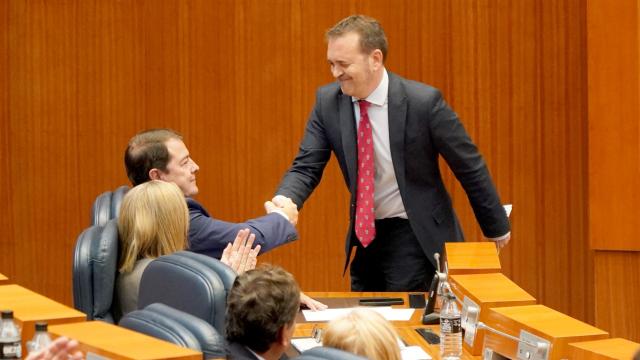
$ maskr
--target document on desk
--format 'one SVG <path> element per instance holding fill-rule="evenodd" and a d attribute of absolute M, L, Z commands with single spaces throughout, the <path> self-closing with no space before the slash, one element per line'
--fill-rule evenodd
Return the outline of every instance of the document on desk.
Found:
<path fill-rule="evenodd" d="M 301 353 L 305 351 L 318 346 L 322 346 L 322 343 L 318 342 L 315 338 L 310 337 L 306 337 L 304 338 L 293 338 L 291 339 L 291 343 L 296 350 Z"/>
<path fill-rule="evenodd" d="M 402 360 L 429 360 L 433 358 L 428 354 L 419 346 L 408 346 L 401 348 L 401 354 Z"/>
<path fill-rule="evenodd" d="M 319 322 L 330 321 L 334 319 L 345 315 L 352 311 L 355 308 L 334 308 L 320 311 L 302 310 L 306 321 L 313 322 Z M 368 309 L 373 310 L 381 314 L 386 319 L 390 321 L 406 321 L 410 320 L 415 310 L 416 309 L 404 308 L 380 307 L 365 307 Z"/>

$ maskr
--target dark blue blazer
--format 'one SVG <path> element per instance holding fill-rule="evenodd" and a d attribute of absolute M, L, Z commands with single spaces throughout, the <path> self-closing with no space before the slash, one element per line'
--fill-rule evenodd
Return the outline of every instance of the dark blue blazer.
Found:
<path fill-rule="evenodd" d="M 247 228 L 255 235 L 254 245 L 261 245 L 261 254 L 281 245 L 285 244 L 297 239 L 298 234 L 294 226 L 281 215 L 274 213 L 257 218 L 248 220 L 243 223 L 234 223 L 218 220 L 212 217 L 202 205 L 192 198 L 186 198 L 189 211 L 190 222 L 189 229 L 189 250 L 219 259 L 227 244 L 234 241 L 238 231 Z"/>
<path fill-rule="evenodd" d="M 401 197 L 411 226 L 425 253 L 434 264 L 433 252 L 441 252 L 445 241 L 463 241 L 461 228 L 452 208 L 452 203 L 443 183 L 438 161 L 440 157 L 444 159 L 464 188 L 479 224 L 485 236 L 491 238 L 505 235 L 510 229 L 509 222 L 483 159 L 455 113 L 442 98 L 440 91 L 428 85 L 404 79 L 389 72 L 388 109 L 390 150 Z M 350 225 L 345 246 L 347 260 L 352 247 L 358 243 L 353 228 L 356 203 L 357 162 L 355 118 L 351 97 L 342 93 L 337 82 L 318 88 L 315 104 L 308 121 L 300 150 L 275 193 L 290 197 L 300 208 L 318 184 L 332 152 L 336 156 L 346 184 L 351 194 L 350 207 Z"/>

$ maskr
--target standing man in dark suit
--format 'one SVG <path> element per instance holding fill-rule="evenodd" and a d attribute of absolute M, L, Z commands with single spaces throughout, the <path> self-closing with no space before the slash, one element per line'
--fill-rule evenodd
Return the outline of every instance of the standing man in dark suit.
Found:
<path fill-rule="evenodd" d="M 282 181 L 273 200 L 274 204 L 284 206 L 292 201 L 300 208 L 318 184 L 332 151 L 336 157 L 351 195 L 350 225 L 346 241 L 347 263 L 353 247 L 357 248 L 350 270 L 352 291 L 424 291 L 434 272 L 434 252 L 442 252 L 444 241 L 463 241 L 462 232 L 453 210 L 451 200 L 444 186 L 437 160 L 442 156 L 464 188 L 484 235 L 495 241 L 498 248 L 505 246 L 510 238 L 510 225 L 484 161 L 456 115 L 446 103 L 437 89 L 421 83 L 404 79 L 387 71 L 384 66 L 387 50 L 387 41 L 383 30 L 376 20 L 365 16 L 355 15 L 343 19 L 326 33 L 328 63 L 337 82 L 319 88 L 298 154 Z"/>

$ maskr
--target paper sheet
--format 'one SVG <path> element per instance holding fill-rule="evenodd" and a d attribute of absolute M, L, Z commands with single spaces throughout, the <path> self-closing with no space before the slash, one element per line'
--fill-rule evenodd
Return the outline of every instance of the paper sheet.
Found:
<path fill-rule="evenodd" d="M 293 346 L 297 351 L 301 353 L 305 351 L 318 346 L 322 346 L 322 344 L 316 341 L 316 339 L 309 337 L 305 337 L 307 338 L 295 338 L 291 339 L 291 342 Z"/>
<path fill-rule="evenodd" d="M 303 314 L 306 320 L 310 322 L 319 322 L 330 321 L 338 317 L 344 316 L 353 310 L 355 308 L 334 308 L 320 311 L 303 310 Z M 415 310 L 416 309 L 404 308 L 380 307 L 365 307 L 378 312 L 386 319 L 390 321 L 406 321 L 410 320 Z"/>
<path fill-rule="evenodd" d="M 401 355 L 403 360 L 429 360 L 433 358 L 428 354 L 419 346 L 409 346 L 401 349 Z"/>

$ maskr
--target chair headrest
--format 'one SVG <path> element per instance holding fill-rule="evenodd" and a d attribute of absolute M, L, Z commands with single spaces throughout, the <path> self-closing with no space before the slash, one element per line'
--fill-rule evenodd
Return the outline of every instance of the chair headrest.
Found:
<path fill-rule="evenodd" d="M 119 214 L 121 202 L 124 196 L 129 189 L 129 186 L 123 185 L 112 191 L 107 191 L 99 195 L 95 200 L 92 206 L 91 217 L 91 225 L 104 225 L 111 219 L 116 218 Z"/>
<path fill-rule="evenodd" d="M 145 307 L 144 310 L 156 313 L 179 323 L 192 333 L 198 340 L 200 347 L 206 358 L 223 358 L 227 355 L 225 351 L 226 343 L 222 335 L 215 330 L 212 325 L 201 319 L 194 316 L 160 303 L 155 303 Z"/>
<path fill-rule="evenodd" d="M 182 251 L 174 253 L 174 255 L 183 257 L 197 261 L 210 268 L 216 272 L 222 282 L 227 296 L 233 285 L 237 276 L 234 270 L 228 266 L 217 259 L 201 254 L 196 253 L 189 251 Z"/>
<path fill-rule="evenodd" d="M 158 257 L 148 265 L 141 278 L 138 300 L 138 309 L 154 303 L 162 303 L 204 320 L 210 324 L 220 333 L 224 333 L 224 317 L 226 305 L 226 295 L 222 281 L 215 271 L 198 261 L 175 254 Z"/>
<path fill-rule="evenodd" d="M 118 263 L 118 237 L 117 220 L 109 220 L 104 226 L 93 226 L 83 231 L 76 242 L 73 264 L 73 278 L 74 304 L 77 309 L 87 314 L 89 320 L 101 320 L 114 323 L 113 315 L 111 311 L 113 299 L 115 282 Z"/>
<path fill-rule="evenodd" d="M 197 339 L 190 331 L 177 321 L 154 312 L 146 310 L 135 310 L 125 315 L 121 320 L 119 324 L 120 326 L 170 342 L 180 346 L 186 347 L 194 350 L 201 351 L 200 344 Z"/>

